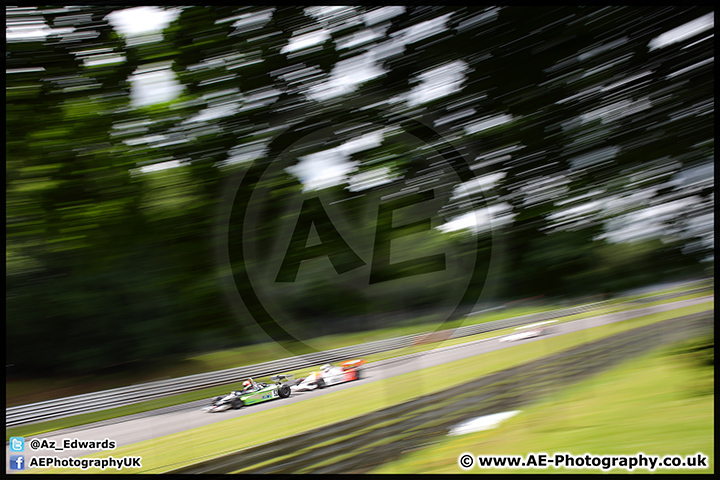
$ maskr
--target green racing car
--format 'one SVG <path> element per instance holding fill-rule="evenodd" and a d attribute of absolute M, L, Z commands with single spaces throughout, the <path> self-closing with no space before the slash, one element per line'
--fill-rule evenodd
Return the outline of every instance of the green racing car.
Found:
<path fill-rule="evenodd" d="M 219 412 L 231 409 L 238 409 L 242 407 L 272 400 L 279 398 L 286 398 L 290 396 L 291 392 L 290 383 L 293 383 L 293 375 L 277 375 L 270 378 L 275 383 L 271 384 L 256 382 L 251 378 L 244 382 L 242 391 L 233 391 L 229 394 L 225 396 L 219 396 L 214 399 L 212 405 L 202 410 L 212 413 Z"/>

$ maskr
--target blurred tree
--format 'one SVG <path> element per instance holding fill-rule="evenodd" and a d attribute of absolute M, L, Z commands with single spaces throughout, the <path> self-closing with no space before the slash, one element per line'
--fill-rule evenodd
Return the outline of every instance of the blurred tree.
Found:
<path fill-rule="evenodd" d="M 226 303 L 223 290 L 229 273 L 216 263 L 229 179 L 255 174 L 264 204 L 252 226 L 258 262 L 279 263 L 272 241 L 291 218 L 287 203 L 308 186 L 287 170 L 264 175 L 275 153 L 267 150 L 280 133 L 290 131 L 300 140 L 306 132 L 324 127 L 329 135 L 283 146 L 290 162 L 346 145 L 364 135 L 381 132 L 381 143 L 344 156 L 357 167 L 345 180 L 320 190 L 340 203 L 360 239 L 373 238 L 376 226 L 353 196 L 379 197 L 383 189 L 400 188 L 423 175 L 435 182 L 442 213 L 448 221 L 482 209 L 485 224 L 398 243 L 408 260 L 453 248 L 461 265 L 476 254 L 492 264 L 491 297 L 566 296 L 618 291 L 650 282 L 699 275 L 713 249 L 706 229 L 713 204 L 713 51 L 706 26 L 713 7 L 293 7 L 184 6 L 160 37 L 129 38 L 117 34 L 107 19 L 114 6 L 8 8 L 7 32 L 20 25 L 45 28 L 46 37 L 7 38 L 6 174 L 8 361 L 29 372 L 85 372 L 112 365 L 128 365 L 199 349 L 218 348 L 254 340 Z M 371 299 L 354 287 L 367 270 L 333 282 L 308 263 L 311 282 L 298 286 L 278 301 L 301 326 L 401 309 L 423 309 L 447 303 L 452 281 L 432 283 L 420 278 L 384 286 L 383 294 Z M 160 71 L 176 79 L 182 90 L 173 100 L 142 105 L 133 99 L 139 77 Z M 645 211 L 658 212 L 661 233 L 632 241 L 611 241 L 614 224 L 630 223 Z M 461 153 L 476 177 L 463 178 L 441 161 L 449 143 Z M 229 224 L 231 248 L 241 237 L 245 224 Z M 700 22 L 693 34 L 667 33 L 689 22 Z M 419 120 L 437 135 L 410 128 L 407 119 Z M 388 182 L 359 186 L 362 175 Z"/>

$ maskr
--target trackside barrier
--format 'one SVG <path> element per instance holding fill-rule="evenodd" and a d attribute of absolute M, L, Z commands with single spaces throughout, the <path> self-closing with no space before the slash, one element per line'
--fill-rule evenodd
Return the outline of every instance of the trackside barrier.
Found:
<path fill-rule="evenodd" d="M 6 408 L 6 428 L 19 425 L 45 421 L 120 407 L 197 390 L 240 382 L 249 377 L 264 377 L 284 372 L 313 367 L 321 364 L 340 361 L 398 349 L 410 346 L 420 338 L 426 338 L 431 332 L 421 333 L 318 352 L 252 365 L 129 386 Z M 567 316 L 590 311 L 603 307 L 607 302 L 604 301 L 558 310 L 528 315 L 457 328 L 450 334 L 448 338 L 458 338 Z M 712 289 L 712 286 L 687 292 L 680 292 L 650 297 L 655 301 L 666 299 Z"/>

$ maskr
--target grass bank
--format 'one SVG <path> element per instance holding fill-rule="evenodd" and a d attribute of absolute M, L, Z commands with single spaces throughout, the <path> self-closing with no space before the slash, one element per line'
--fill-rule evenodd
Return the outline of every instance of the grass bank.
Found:
<path fill-rule="evenodd" d="M 372 473 L 410 474 L 415 473 L 601 473 L 603 470 L 582 470 L 551 467 L 545 470 L 533 469 L 481 469 L 476 466 L 466 471 L 458 466 L 458 457 L 465 452 L 475 455 L 524 455 L 543 452 L 549 454 L 564 452 L 579 456 L 588 453 L 595 455 L 634 455 L 640 452 L 646 455 L 693 455 L 700 452 L 709 457 L 708 469 L 656 469 L 655 473 L 714 473 L 714 369 L 707 351 L 698 350 L 702 339 L 657 350 L 562 391 L 555 399 L 528 408 L 495 429 L 442 439 L 435 445 L 418 450 L 372 471 Z M 629 473 L 622 469 L 612 469 L 610 473 Z M 637 469 L 632 473 L 651 473 L 646 469 Z M 704 344 L 711 344 L 711 337 Z"/>

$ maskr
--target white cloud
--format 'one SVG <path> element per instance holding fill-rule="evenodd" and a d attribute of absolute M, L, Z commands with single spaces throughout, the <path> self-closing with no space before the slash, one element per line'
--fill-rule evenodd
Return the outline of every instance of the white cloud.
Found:
<path fill-rule="evenodd" d="M 455 61 L 432 69 L 419 75 L 421 83 L 410 91 L 407 98 L 408 106 L 414 106 L 434 100 L 438 98 L 452 94 L 460 90 L 460 86 L 465 78 L 465 73 L 468 68 L 467 64 L 462 61 Z"/>
<path fill-rule="evenodd" d="M 46 37 L 51 34 L 67 34 L 75 31 L 73 27 L 50 29 L 47 25 L 43 23 L 44 24 L 26 25 L 6 28 L 6 39 L 11 41 L 26 40 L 35 40 Z"/>
<path fill-rule="evenodd" d="M 306 95 L 311 100 L 321 101 L 353 92 L 357 87 L 360 84 L 385 73 L 374 61 L 372 54 L 368 52 L 339 62 L 335 65 L 329 81 L 310 87 Z"/>
<path fill-rule="evenodd" d="M 440 119 L 434 121 L 434 126 L 442 125 L 468 116 L 473 115 L 477 112 L 474 108 L 467 108 L 457 112 L 455 112 L 440 118 Z"/>
<path fill-rule="evenodd" d="M 321 44 L 327 40 L 330 36 L 328 32 L 324 30 L 318 30 L 312 32 L 294 37 L 292 37 L 288 44 L 281 49 L 281 53 L 287 53 L 299 50 Z"/>
<path fill-rule="evenodd" d="M 384 29 L 380 28 L 375 29 L 369 28 L 340 39 L 336 42 L 337 50 L 351 48 L 361 45 L 367 44 L 375 40 L 381 39 L 384 35 Z"/>
<path fill-rule="evenodd" d="M 614 243 L 660 237 L 668 231 L 668 226 L 664 223 L 680 215 L 698 202 L 697 198 L 690 197 L 649 207 L 611 219 L 606 223 L 606 233 L 601 236 Z"/>
<path fill-rule="evenodd" d="M 181 9 L 166 9 L 150 6 L 143 6 L 117 10 L 108 15 L 108 20 L 119 33 L 125 36 L 141 35 L 161 31 L 179 15 Z"/>
<path fill-rule="evenodd" d="M 476 210 L 459 216 L 444 224 L 437 227 L 439 231 L 447 232 L 468 229 L 474 233 L 478 233 L 492 231 L 492 229 L 512 222 L 514 215 L 510 214 L 512 210 L 512 206 L 505 202 L 498 204 L 492 205 L 486 208 Z"/>
<path fill-rule="evenodd" d="M 496 183 L 506 176 L 506 172 L 498 172 L 479 177 L 467 182 L 462 183 L 455 187 L 452 199 L 454 199 L 469 195 L 478 192 L 483 192 L 494 187 Z"/>
<path fill-rule="evenodd" d="M 615 121 L 628 115 L 634 114 L 653 107 L 652 103 L 648 97 L 643 97 L 635 100 L 624 99 L 601 107 L 584 114 L 579 117 L 581 123 L 584 123 L 599 119 L 604 123 Z M 616 84 L 605 88 L 613 88 L 618 85 Z"/>
<path fill-rule="evenodd" d="M 300 162 L 294 166 L 288 167 L 287 171 L 297 177 L 303 184 L 305 190 L 320 189 L 338 184 L 351 182 L 350 175 L 358 169 L 358 162 L 352 162 L 347 159 L 354 153 L 381 145 L 383 140 L 383 131 L 375 131 L 346 142 L 337 147 L 301 157 Z M 358 175 L 357 178 L 353 177 L 354 181 L 366 182 L 372 180 L 362 175 Z M 378 181 L 373 175 L 373 182 Z"/>
<path fill-rule="evenodd" d="M 299 164 L 287 168 L 287 171 L 297 177 L 303 184 L 304 191 L 321 189 L 348 181 L 349 174 L 357 170 L 357 162 L 349 162 L 344 155 L 332 149 L 301 157 Z"/>
<path fill-rule="evenodd" d="M 212 120 L 236 113 L 240 108 L 237 103 L 233 103 L 229 104 L 226 104 L 210 107 L 203 110 L 195 116 L 187 121 L 187 123 L 200 122 Z"/>
<path fill-rule="evenodd" d="M 675 175 L 674 180 L 681 186 L 685 188 L 698 183 L 714 182 L 714 163 L 709 162 L 700 165 L 682 170 Z"/>
<path fill-rule="evenodd" d="M 344 143 L 336 148 L 341 152 L 348 155 L 364 150 L 380 146 L 383 141 L 383 131 L 376 131 L 361 136 L 357 138 Z"/>
<path fill-rule="evenodd" d="M 488 117 L 484 119 L 479 122 L 475 123 L 464 128 L 466 134 L 473 134 L 486 129 L 508 122 L 513 120 L 513 117 L 510 115 L 505 114 L 492 117 Z"/>
<path fill-rule="evenodd" d="M 139 168 L 140 172 L 145 173 L 150 173 L 178 167 L 185 165 L 188 163 L 180 160 L 173 160 L 146 166 Z"/>
<path fill-rule="evenodd" d="M 319 21 L 326 21 L 331 18 L 341 13 L 346 12 L 352 8 L 341 6 L 317 6 L 315 7 L 309 7 L 305 9 L 305 13 L 312 16 Z"/>
<path fill-rule="evenodd" d="M 161 31 L 180 14 L 181 8 L 170 9 L 148 6 L 142 6 L 113 11 L 106 17 L 118 33 L 131 39 L 145 38 L 142 43 L 161 40 L 163 36 L 156 34 Z M 134 106 L 143 106 L 170 101 L 178 96 L 183 89 L 169 68 L 164 68 L 148 72 L 138 72 L 130 78 L 132 85 L 131 99 Z"/>
<path fill-rule="evenodd" d="M 232 25 L 237 31 L 246 32 L 260 28 L 272 18 L 273 9 L 269 9 L 261 12 L 255 12 L 247 14 L 243 14 L 225 19 L 217 20 L 215 24 L 236 20 Z"/>
<path fill-rule="evenodd" d="M 145 73 L 136 74 L 131 77 L 132 87 L 131 98 L 133 106 L 144 106 L 171 101 L 179 95 L 183 88 L 177 80 L 173 72 L 169 69 L 164 69 Z"/>
<path fill-rule="evenodd" d="M 714 28 L 714 12 L 712 12 L 662 34 L 649 42 L 648 46 L 651 51 L 655 49 L 664 47 L 673 43 L 680 42 L 705 31 Z"/>
<path fill-rule="evenodd" d="M 390 35 L 399 38 L 406 46 L 438 33 L 446 28 L 446 23 L 452 14 L 452 12 L 438 17 L 434 18 L 406 28 Z"/>
<path fill-rule="evenodd" d="M 523 205 L 526 206 L 547 202 L 566 197 L 569 190 L 567 185 L 571 182 L 567 177 L 561 174 L 557 174 L 540 177 L 534 177 L 524 183 L 519 190 L 522 194 Z"/>
<path fill-rule="evenodd" d="M 620 152 L 620 147 L 614 146 L 609 146 L 607 147 L 603 147 L 574 157 L 569 160 L 572 166 L 572 169 L 582 169 L 600 163 L 607 161 L 615 157 Z"/>
<path fill-rule="evenodd" d="M 601 210 L 603 203 L 599 200 L 595 200 L 571 207 L 556 211 L 548 215 L 548 218 L 551 222 L 553 228 L 560 229 L 580 225 L 587 221 L 589 217 L 595 215 Z M 556 206 L 562 204 L 562 202 L 556 202 Z M 577 198 L 582 198 L 582 195 Z"/>
<path fill-rule="evenodd" d="M 262 156 L 266 156 L 268 151 L 266 142 L 265 140 L 248 143 L 243 143 L 230 149 L 227 159 L 216 163 L 217 166 L 222 167 L 254 161 Z"/>
<path fill-rule="evenodd" d="M 127 145 L 132 146 L 152 143 L 153 142 L 158 142 L 167 138 L 163 135 L 150 135 L 134 138 L 129 139 L 122 141 Z"/>
<path fill-rule="evenodd" d="M 95 66 L 107 64 L 119 63 L 123 63 L 126 61 L 126 57 L 120 55 L 112 54 L 107 55 L 95 55 L 84 59 L 84 66 Z"/>
<path fill-rule="evenodd" d="M 381 8 L 372 10 L 368 12 L 363 15 L 363 20 L 365 24 L 369 26 L 382 22 L 405 12 L 405 8 L 401 6 L 389 6 Z"/>
<path fill-rule="evenodd" d="M 397 176 L 392 173 L 391 168 L 387 167 L 379 167 L 351 176 L 349 190 L 354 192 L 385 184 L 393 181 Z"/>

